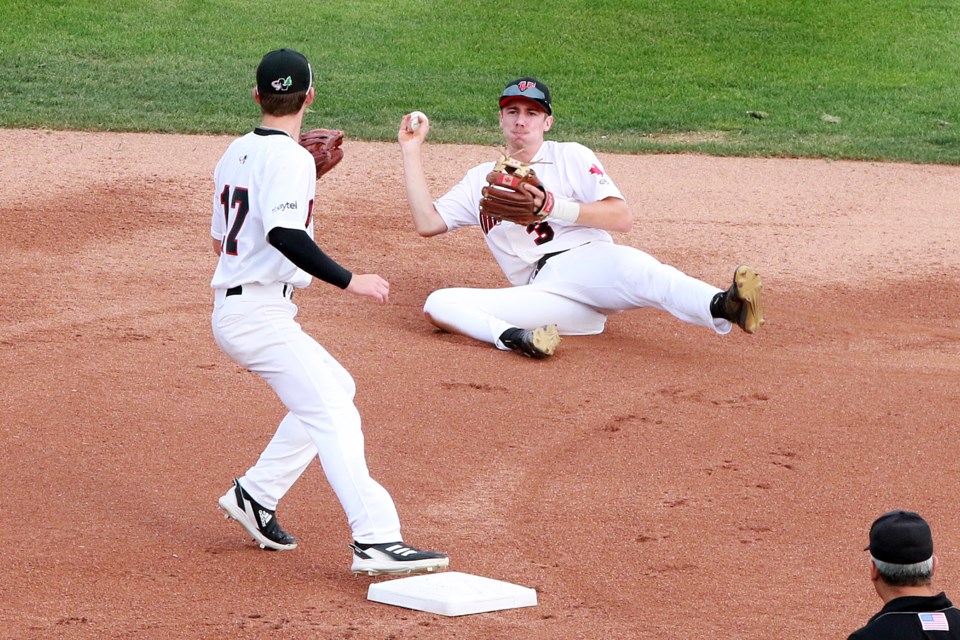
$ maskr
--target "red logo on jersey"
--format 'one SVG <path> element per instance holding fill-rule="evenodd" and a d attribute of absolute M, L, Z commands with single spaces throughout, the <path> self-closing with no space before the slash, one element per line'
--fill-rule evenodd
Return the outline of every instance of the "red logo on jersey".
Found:
<path fill-rule="evenodd" d="M 589 173 L 593 175 L 597 175 L 601 176 L 605 175 L 601 168 L 598 165 L 594 164 L 589 168 Z"/>
<path fill-rule="evenodd" d="M 527 89 L 536 87 L 536 83 L 524 80 L 518 83 L 518 87 L 521 92 L 525 92 Z"/>

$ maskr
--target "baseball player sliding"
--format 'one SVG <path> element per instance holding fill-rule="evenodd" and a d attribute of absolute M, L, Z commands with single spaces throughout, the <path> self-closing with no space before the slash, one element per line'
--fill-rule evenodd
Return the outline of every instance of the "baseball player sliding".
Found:
<path fill-rule="evenodd" d="M 297 307 L 292 301 L 293 292 L 308 286 L 313 276 L 354 294 L 384 303 L 388 300 L 389 284 L 377 274 L 354 275 L 328 256 L 314 243 L 314 202 L 319 159 L 314 142 L 298 143 L 304 113 L 315 97 L 310 66 L 303 55 L 285 48 L 267 53 L 257 67 L 254 98 L 262 110 L 262 124 L 230 145 L 216 166 L 211 230 L 214 252 L 220 257 L 211 284 L 216 293 L 211 325 L 216 342 L 235 362 L 262 376 L 289 410 L 257 461 L 219 500 L 219 505 L 264 548 L 283 551 L 296 548 L 297 540 L 280 526 L 276 516 L 277 504 L 316 457 L 346 514 L 353 536 L 351 569 L 356 573 L 414 573 L 446 567 L 450 561 L 446 554 L 417 549 L 402 542 L 398 514 L 389 492 L 370 477 L 365 459 L 361 419 L 353 401 L 356 385 L 348 372 L 296 322 Z M 318 170 L 326 171 L 343 156 L 335 147 Z"/>
<path fill-rule="evenodd" d="M 403 117 L 398 135 L 408 201 L 417 233 L 426 238 L 471 225 L 480 225 L 489 248 L 513 287 L 493 289 L 451 288 L 434 291 L 425 302 L 424 313 L 435 326 L 538 359 L 553 355 L 562 335 L 590 335 L 602 333 L 609 313 L 651 306 L 668 312 L 680 319 L 726 335 L 735 323 L 748 333 L 755 333 L 763 323 L 760 276 L 746 264 L 736 268 L 733 284 L 725 291 L 687 275 L 636 248 L 614 244 L 610 232 L 629 232 L 634 220 L 622 194 L 591 149 L 576 143 L 559 143 L 543 139 L 554 123 L 549 87 L 535 78 L 525 77 L 509 83 L 499 97 L 499 124 L 508 150 L 502 162 L 482 164 L 470 170 L 463 179 L 441 198 L 432 200 L 422 160 L 422 148 L 430 128 L 428 119 L 419 112 Z M 532 167 L 537 179 L 527 185 L 517 177 Z M 510 218 L 525 203 L 530 203 L 522 215 Z"/>

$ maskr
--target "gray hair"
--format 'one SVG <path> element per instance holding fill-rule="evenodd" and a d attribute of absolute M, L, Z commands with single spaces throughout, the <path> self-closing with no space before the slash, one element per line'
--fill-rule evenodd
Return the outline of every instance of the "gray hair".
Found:
<path fill-rule="evenodd" d="M 931 584 L 934 561 L 933 557 L 921 562 L 910 564 L 896 564 L 879 560 L 871 555 L 872 560 L 883 581 L 892 586 L 918 586 Z"/>

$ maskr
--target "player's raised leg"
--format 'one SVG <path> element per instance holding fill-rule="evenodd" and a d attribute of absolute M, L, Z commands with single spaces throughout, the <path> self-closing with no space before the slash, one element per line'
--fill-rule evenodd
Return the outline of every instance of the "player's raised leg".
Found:
<path fill-rule="evenodd" d="M 759 274 L 751 267 L 747 265 L 739 265 L 735 271 L 733 282 L 728 290 L 715 295 L 711 302 L 711 311 L 715 318 L 723 318 L 739 326 L 747 333 L 756 333 L 765 322 L 763 315 L 761 300 L 762 284 Z"/>

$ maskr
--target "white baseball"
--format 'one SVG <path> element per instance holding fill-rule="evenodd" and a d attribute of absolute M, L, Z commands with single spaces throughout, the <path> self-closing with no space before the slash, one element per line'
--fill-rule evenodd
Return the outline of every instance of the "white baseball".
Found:
<path fill-rule="evenodd" d="M 426 119 L 425 114 L 419 111 L 415 111 L 410 114 L 409 127 L 411 131 L 417 131 L 420 127 L 422 121 Z"/>

